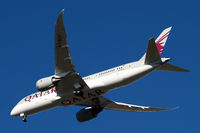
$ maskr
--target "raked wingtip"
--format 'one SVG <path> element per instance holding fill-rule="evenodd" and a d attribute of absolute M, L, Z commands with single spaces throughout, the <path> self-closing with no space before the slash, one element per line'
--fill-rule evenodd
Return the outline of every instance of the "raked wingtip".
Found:
<path fill-rule="evenodd" d="M 60 13 L 60 14 L 64 14 L 64 9 L 62 9 Z"/>

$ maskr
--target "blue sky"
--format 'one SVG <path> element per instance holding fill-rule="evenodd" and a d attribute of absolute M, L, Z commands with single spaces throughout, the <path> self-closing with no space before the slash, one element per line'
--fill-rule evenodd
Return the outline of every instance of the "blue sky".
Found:
<path fill-rule="evenodd" d="M 177 133 L 200 132 L 199 122 L 200 116 L 199 95 L 200 91 L 199 82 L 199 51 L 200 11 L 199 7 L 200 3 L 198 0 L 185 1 L 171 0 L 166 1 L 154 0 L 103 0 L 99 1 L 89 0 L 76 0 L 72 1 L 66 0 L 52 0 L 44 1 L 36 0 L 32 1 L 22 0 L 17 1 L 11 0 L 9 1 L 2 1 L 0 5 L 0 14 L 1 18 L 0 25 L 1 33 L 0 31 L 1 40 L 0 44 L 1 86 L 1 131 L 13 133 L 14 132 L 28 133 L 43 132 L 93 132 L 97 133 L 108 132 L 123 133 L 132 132 Z M 64 18 L 64 22 L 68 36 L 68 40 L 72 57 L 77 71 L 84 76 L 139 59 L 145 52 L 149 38 L 158 36 L 162 30 L 170 26 L 173 27 L 162 55 L 164 57 L 172 57 L 171 63 L 191 70 L 191 73 L 181 73 L 156 71 L 144 78 L 128 86 L 113 90 L 104 96 L 117 101 L 141 105 L 148 105 L 156 107 L 174 107 L 179 106 L 180 108 L 176 110 L 156 113 L 148 113 L 126 112 L 105 110 L 101 112 L 97 119 L 84 123 L 77 123 L 75 116 L 76 112 L 82 108 L 73 106 L 67 108 L 61 107 L 37 114 L 28 117 L 28 123 L 23 123 L 20 118 L 11 117 L 9 114 L 14 105 L 22 98 L 36 91 L 35 82 L 39 79 L 53 74 L 54 70 L 54 26 L 58 15 L 62 8 L 65 8 Z"/>

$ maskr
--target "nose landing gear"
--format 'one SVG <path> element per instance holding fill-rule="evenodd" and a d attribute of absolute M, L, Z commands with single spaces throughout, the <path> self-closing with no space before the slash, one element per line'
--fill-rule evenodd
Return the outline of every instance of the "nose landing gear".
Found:
<path fill-rule="evenodd" d="M 23 113 L 19 115 L 22 117 L 22 121 L 25 122 L 27 122 L 26 115 Z"/>
<path fill-rule="evenodd" d="M 23 117 L 22 120 L 23 122 L 27 122 L 27 121 L 26 117 Z"/>

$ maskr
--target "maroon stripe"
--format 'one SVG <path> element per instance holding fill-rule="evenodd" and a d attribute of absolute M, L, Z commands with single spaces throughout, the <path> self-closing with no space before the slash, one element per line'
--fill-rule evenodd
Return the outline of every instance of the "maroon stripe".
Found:
<path fill-rule="evenodd" d="M 167 37 L 168 37 L 170 31 L 167 32 L 167 33 L 160 38 L 157 42 L 159 42 L 163 40 Z"/>

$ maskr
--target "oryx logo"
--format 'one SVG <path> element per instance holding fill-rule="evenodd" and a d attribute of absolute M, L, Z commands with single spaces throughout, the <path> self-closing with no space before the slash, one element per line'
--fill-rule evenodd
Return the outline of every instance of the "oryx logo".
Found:
<path fill-rule="evenodd" d="M 159 53 L 159 55 L 161 55 L 166 42 L 171 29 L 171 27 L 168 28 L 162 32 L 156 40 L 155 42 Z"/>

